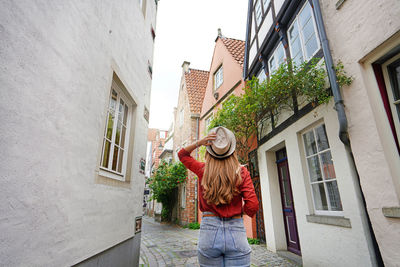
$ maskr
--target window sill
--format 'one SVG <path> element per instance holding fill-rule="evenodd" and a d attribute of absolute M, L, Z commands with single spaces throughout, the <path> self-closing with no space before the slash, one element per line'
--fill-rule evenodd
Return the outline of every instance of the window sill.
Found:
<path fill-rule="evenodd" d="M 338 226 L 347 228 L 351 228 L 351 224 L 350 219 L 344 217 L 334 216 L 314 215 L 306 215 L 306 218 L 307 222 L 314 223 L 330 225 Z"/>
<path fill-rule="evenodd" d="M 120 181 L 125 182 L 125 177 L 123 175 L 112 172 L 108 170 L 103 170 L 105 169 L 100 168 L 99 173 L 99 175 L 104 177 Z"/>
<path fill-rule="evenodd" d="M 398 207 L 384 207 L 382 208 L 382 212 L 385 217 L 394 218 L 400 218 L 400 207 L 396 206 Z"/>

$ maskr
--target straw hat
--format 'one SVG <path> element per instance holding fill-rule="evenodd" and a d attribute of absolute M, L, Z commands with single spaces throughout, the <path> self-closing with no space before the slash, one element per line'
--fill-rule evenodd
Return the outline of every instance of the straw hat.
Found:
<path fill-rule="evenodd" d="M 216 140 L 212 141 L 211 145 L 207 146 L 206 148 L 209 154 L 216 158 L 222 159 L 227 157 L 231 155 L 235 150 L 236 146 L 236 140 L 234 135 L 233 132 L 226 128 L 221 126 L 219 126 L 214 128 L 209 131 L 209 134 L 214 133 L 216 134 Z"/>

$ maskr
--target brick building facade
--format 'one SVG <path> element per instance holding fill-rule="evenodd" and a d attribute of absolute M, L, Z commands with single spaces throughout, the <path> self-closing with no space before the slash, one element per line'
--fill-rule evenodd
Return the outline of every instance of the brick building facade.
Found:
<path fill-rule="evenodd" d="M 173 148 L 175 161 L 177 161 L 177 153 L 181 148 L 198 140 L 199 121 L 201 108 L 203 102 L 204 94 L 209 72 L 201 70 L 193 69 L 189 68 L 190 63 L 185 61 L 182 66 L 182 76 L 180 85 L 178 103 L 174 113 L 174 127 Z M 180 224 L 186 224 L 196 221 L 197 209 L 197 180 L 195 176 L 192 172 L 188 171 L 188 178 L 186 184 L 180 186 L 178 191 L 177 214 L 177 218 Z M 193 157 L 197 157 L 197 150 L 195 150 L 192 155 Z"/>

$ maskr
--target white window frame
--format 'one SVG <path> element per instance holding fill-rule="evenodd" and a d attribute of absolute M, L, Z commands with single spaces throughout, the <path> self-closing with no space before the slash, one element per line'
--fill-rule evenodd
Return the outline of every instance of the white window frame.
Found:
<path fill-rule="evenodd" d="M 223 83 L 223 66 L 221 65 L 214 74 L 214 90 L 217 90 Z"/>
<path fill-rule="evenodd" d="M 257 77 L 259 81 L 259 83 L 260 83 L 264 82 L 267 78 L 267 76 L 265 72 L 264 68 L 261 68 L 257 75 Z"/>
<path fill-rule="evenodd" d="M 276 47 L 274 51 L 271 55 L 268 60 L 268 64 L 269 72 L 270 75 L 280 67 L 280 65 L 284 63 L 287 58 L 286 52 L 283 46 L 282 42 L 279 42 L 278 46 Z M 272 66 L 275 68 L 273 69 L 271 65 L 271 60 L 277 56 L 278 49 L 283 49 L 284 56 L 283 61 L 284 62 L 279 63 L 276 59 L 276 64 L 278 65 Z"/>
<path fill-rule="evenodd" d="M 108 103 L 107 114 L 105 126 L 105 130 L 103 136 L 103 141 L 101 159 L 99 166 L 99 174 L 106 177 L 122 181 L 126 181 L 127 160 L 128 156 L 129 146 L 129 141 L 131 122 L 132 104 L 125 95 L 122 90 L 113 79 Z M 126 125 L 123 124 L 123 119 L 122 117 L 121 127 L 126 127 L 126 130 L 124 142 L 124 148 L 122 148 L 120 146 L 122 142 L 122 130 L 120 136 L 121 139 L 119 145 L 116 145 L 115 139 L 116 137 L 116 131 L 118 123 L 118 116 L 119 112 L 118 110 L 121 99 L 128 108 L 127 115 Z M 114 110 L 114 119 L 111 140 L 107 138 L 107 130 L 109 114 L 111 110 L 110 107 L 110 102 L 112 98 L 112 93 L 114 90 L 117 94 L 117 98 L 116 103 Z M 118 152 L 122 149 L 123 151 L 122 153 L 123 157 L 121 171 L 122 172 L 118 172 L 119 162 L 117 162 L 116 170 L 113 170 L 112 167 L 115 145 L 119 148 Z M 111 143 L 109 151 L 109 156 L 107 168 L 103 166 L 104 152 L 106 141 L 108 141 Z"/>
<path fill-rule="evenodd" d="M 337 181 L 337 177 L 329 179 L 325 179 L 325 174 L 321 166 L 323 166 L 319 155 L 330 150 L 332 158 L 333 158 L 331 146 L 323 151 L 318 151 L 318 146 L 316 143 L 317 149 L 317 153 L 307 156 L 306 145 L 304 139 L 304 135 L 312 130 L 314 137 L 315 142 L 316 139 L 315 129 L 325 124 L 325 131 L 326 129 L 326 124 L 323 122 L 320 123 L 312 127 L 308 128 L 301 133 L 301 138 L 303 145 L 305 163 L 307 171 L 308 183 L 309 184 L 312 198 L 313 208 L 315 215 L 336 216 L 343 216 L 344 212 L 343 211 L 343 205 L 342 198 L 340 194 L 339 186 Z M 327 202 L 328 210 L 318 210 L 315 205 L 314 194 L 312 186 L 314 184 L 318 184 L 323 182 L 324 186 L 325 195 Z M 332 182 L 336 181 L 341 202 L 342 210 L 340 211 L 335 211 L 331 210 L 331 205 L 329 195 L 326 184 L 328 182 Z M 311 182 L 310 172 L 308 163 L 307 159 L 317 155 L 323 181 Z M 326 130 L 326 137 L 329 143 L 328 135 Z M 333 167 L 335 167 L 334 164 L 333 162 Z M 335 173 L 336 175 L 336 170 Z"/>
<path fill-rule="evenodd" d="M 288 27 L 287 34 L 290 52 L 291 56 L 293 56 L 293 53 L 291 44 L 291 40 L 289 32 L 293 27 L 296 22 L 298 28 L 299 34 L 298 38 L 300 39 L 301 50 L 303 57 L 303 62 L 309 60 L 314 57 L 317 52 L 321 49 L 321 46 L 319 38 L 316 24 L 314 16 L 313 9 L 309 3 L 308 0 L 303 6 L 296 16 L 291 25 Z M 313 53 L 311 56 L 307 57 L 306 55 L 305 40 L 304 42 L 303 32 L 298 21 L 301 13 L 307 6 L 307 5 L 310 7 L 311 11 L 311 18 L 313 25 L 315 35 L 317 44 L 317 48 Z"/>
<path fill-rule="evenodd" d="M 267 9 L 269 5 L 271 2 L 271 0 L 263 0 L 264 13 L 266 14 L 267 13 Z"/>

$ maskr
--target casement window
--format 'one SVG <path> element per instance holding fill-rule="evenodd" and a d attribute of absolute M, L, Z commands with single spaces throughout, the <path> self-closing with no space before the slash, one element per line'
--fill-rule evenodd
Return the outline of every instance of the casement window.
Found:
<path fill-rule="evenodd" d="M 182 126 L 184 122 L 184 109 L 182 108 L 179 113 L 179 126 Z"/>
<path fill-rule="evenodd" d="M 218 89 L 222 84 L 223 82 L 223 68 L 221 65 L 216 72 L 214 74 L 214 90 Z"/>
<path fill-rule="evenodd" d="M 390 82 L 387 84 L 389 85 L 387 91 L 388 98 L 391 111 L 392 111 L 394 123 L 397 134 L 398 139 L 400 139 L 400 58 L 399 58 L 387 66 L 387 70 Z"/>
<path fill-rule="evenodd" d="M 328 140 L 326 133 L 325 125 L 322 124 L 303 134 L 304 147 L 305 149 L 306 161 L 314 206 L 315 214 L 324 215 L 340 215 L 341 211 L 343 210 L 339 191 L 337 183 L 336 175 Z"/>
<path fill-rule="evenodd" d="M 262 18 L 262 13 L 261 0 L 258 0 L 255 5 L 255 15 L 256 25 L 259 26 L 261 22 Z"/>
<path fill-rule="evenodd" d="M 213 115 L 212 114 L 206 118 L 205 123 L 205 131 L 208 132 L 208 129 L 210 125 L 213 118 Z"/>
<path fill-rule="evenodd" d="M 118 84 L 113 79 L 106 121 L 106 127 L 103 139 L 103 146 L 100 166 L 100 170 L 103 171 L 102 175 L 115 179 L 125 181 L 125 177 L 127 157 L 127 153 L 129 145 L 129 134 L 130 116 L 132 104 L 123 93 Z"/>
<path fill-rule="evenodd" d="M 268 61 L 269 71 L 270 74 L 274 74 L 272 73 L 277 70 L 281 64 L 285 62 L 286 57 L 284 48 L 281 42 L 278 45 L 271 56 Z"/>
<path fill-rule="evenodd" d="M 290 51 L 292 60 L 297 64 L 301 64 L 302 62 L 310 60 L 316 53 L 320 49 L 320 45 L 318 37 L 317 30 L 312 9 L 308 1 L 307 2 L 296 17 L 293 22 L 288 31 L 289 43 Z"/>
<path fill-rule="evenodd" d="M 262 67 L 257 76 L 259 83 L 261 83 L 266 80 L 267 77 L 264 69 Z"/>

